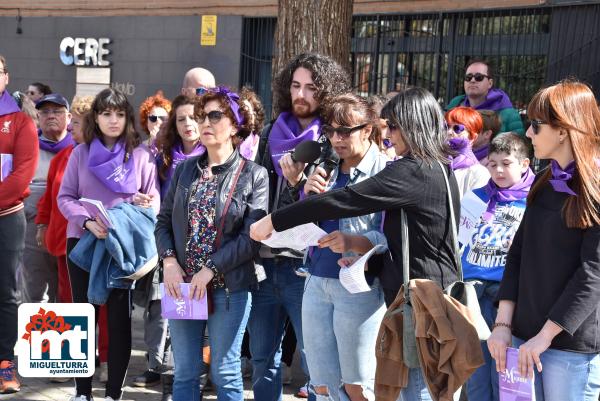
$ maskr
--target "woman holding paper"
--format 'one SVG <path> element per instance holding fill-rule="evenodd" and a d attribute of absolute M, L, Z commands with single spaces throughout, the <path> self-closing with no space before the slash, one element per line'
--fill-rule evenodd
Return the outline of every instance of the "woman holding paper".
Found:
<path fill-rule="evenodd" d="M 384 258 L 383 267 L 379 275 L 387 303 L 391 303 L 402 284 L 402 268 L 401 209 L 406 210 L 410 247 L 410 278 L 424 278 L 437 282 L 443 289 L 458 279 L 450 228 L 448 200 L 443 168 L 449 176 L 456 216 L 459 215 L 459 201 L 456 181 L 449 166 L 449 149 L 442 110 L 433 96 L 423 88 L 410 88 L 395 96 L 382 110 L 381 117 L 386 119 L 390 129 L 390 136 L 397 155 L 404 156 L 390 163 L 379 173 L 359 183 L 309 197 L 302 201 L 278 210 L 252 226 L 250 235 L 258 241 L 268 237 L 275 228 L 278 232 L 309 221 L 354 217 L 385 210 L 383 230 L 388 242 L 389 251 Z M 431 400 L 420 369 L 410 369 L 407 388 L 402 389 L 402 400 Z"/>
<path fill-rule="evenodd" d="M 381 230 L 382 216 L 380 212 L 356 217 L 332 220 L 321 220 L 318 225 L 329 234 L 320 239 L 318 247 L 310 249 L 306 266 L 310 273 L 306 280 L 304 297 L 302 303 L 302 321 L 306 356 L 312 384 L 318 394 L 328 394 L 334 400 L 365 401 L 374 397 L 374 383 L 376 362 L 374 351 L 377 335 L 385 310 L 383 292 L 376 274 L 370 271 L 365 272 L 369 290 L 358 293 L 350 293 L 340 282 L 340 258 L 347 257 L 354 259 L 356 255 L 364 254 L 377 245 L 382 245 L 380 253 L 386 250 L 387 242 Z M 378 145 L 373 139 L 373 126 L 378 123 L 377 115 L 364 99 L 352 94 L 345 94 L 333 98 L 325 112 L 327 124 L 323 125 L 323 132 L 342 161 L 329 175 L 322 167 L 317 167 L 304 186 L 304 194 L 321 193 L 359 183 L 383 170 L 389 160 L 379 149 Z"/>
<path fill-rule="evenodd" d="M 200 139 L 207 152 L 184 161 L 176 168 L 161 208 L 155 233 L 163 272 L 166 295 L 176 298 L 182 298 L 182 283 L 189 283 L 189 296 L 199 299 L 207 295 L 215 308 L 206 321 L 170 319 L 169 324 L 175 364 L 175 377 L 173 387 L 173 401 L 196 401 L 200 399 L 199 379 L 204 329 L 207 324 L 211 351 L 211 378 L 217 389 L 217 400 L 243 401 L 243 386 L 240 363 L 241 345 L 251 306 L 250 289 L 258 283 L 253 259 L 258 252 L 260 244 L 249 238 L 249 226 L 264 216 L 268 207 L 268 177 L 265 169 L 241 157 L 234 144 L 250 134 L 250 111 L 242 98 L 224 87 L 218 87 L 205 93 L 194 107 L 194 115 L 199 125 Z"/>
<path fill-rule="evenodd" d="M 531 124 L 526 134 L 532 141 L 536 158 L 551 159 L 551 167 L 539 173 L 530 191 L 524 216 L 510 248 L 503 277 L 497 298 L 500 302 L 497 316 L 488 346 L 499 372 L 505 372 L 507 346 L 519 347 L 518 368 L 523 376 L 535 377 L 536 401 L 597 401 L 600 393 L 600 210 L 600 113 L 593 92 L 584 84 L 574 81 L 563 81 L 538 92 L 529 103 L 528 114 Z"/>
<path fill-rule="evenodd" d="M 90 215 L 79 199 L 88 198 L 100 201 L 106 210 L 123 202 L 133 203 L 134 196 L 138 191 L 152 197 L 151 205 L 158 213 L 160 198 L 154 159 L 148 148 L 140 143 L 140 138 L 134 127 L 134 112 L 125 95 L 115 89 L 105 89 L 96 96 L 89 112 L 85 117 L 83 135 L 84 143 L 74 149 L 68 162 L 58 197 L 58 207 L 67 220 L 67 253 L 70 253 L 86 230 L 99 239 L 107 238 L 108 229 L 99 217 Z M 108 368 L 109 374 L 106 386 L 106 400 L 119 400 L 131 352 L 131 329 L 130 290 L 113 288 L 110 292 L 107 302 L 108 313 Z M 89 273 L 68 260 L 68 268 L 74 302 L 88 302 Z M 76 401 L 86 401 L 91 399 L 92 377 L 76 378 Z"/>

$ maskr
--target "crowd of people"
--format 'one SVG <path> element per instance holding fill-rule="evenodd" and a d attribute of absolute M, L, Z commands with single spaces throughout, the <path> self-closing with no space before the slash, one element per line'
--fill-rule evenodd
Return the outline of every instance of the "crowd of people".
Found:
<path fill-rule="evenodd" d="M 208 70 L 196 67 L 185 74 L 180 95 L 170 100 L 160 91 L 144 100 L 137 113 L 124 94 L 108 87 L 94 96 L 76 96 L 71 102 L 42 83 L 32 83 L 25 93 L 8 93 L 9 66 L 0 55 L 0 257 L 0 311 L 10 324 L 0 325 L 0 394 L 20 390 L 13 351 L 17 338 L 17 307 L 20 302 L 89 302 L 95 306 L 98 335 L 99 381 L 106 383 L 105 400 L 120 400 L 132 350 L 132 303 L 142 308 L 148 368 L 132 382 L 139 387 L 163 383 L 163 401 L 201 401 L 208 374 L 220 401 L 244 400 L 242 359 L 249 358 L 255 401 L 281 401 L 285 355 L 284 336 L 295 335 L 307 386 L 299 394 L 322 401 L 451 400 L 463 396 L 472 401 L 499 401 L 499 373 L 505 372 L 507 347 L 519 348 L 517 372 L 533 379 L 536 401 L 597 401 L 600 393 L 600 109 L 591 89 L 582 83 L 569 79 L 539 90 L 530 102 L 525 125 L 505 92 L 494 86 L 494 70 L 486 60 L 472 59 L 465 68 L 464 95 L 452 99 L 445 110 L 426 89 L 411 86 L 400 92 L 366 99 L 352 93 L 349 74 L 330 57 L 308 52 L 292 58 L 273 80 L 274 119 L 268 123 L 258 95 L 246 86 L 239 91 L 218 84 Z M 326 234 L 308 249 L 272 248 L 263 243 L 272 233 L 314 221 Z M 163 318 L 161 297 L 208 299 L 207 320 Z M 492 335 L 481 339 L 470 311 L 442 291 L 463 280 L 474 288 L 480 313 Z M 365 266 L 366 290 L 351 292 L 340 282 L 340 272 L 370 250 L 375 250 Z M 74 401 L 92 400 L 92 377 L 75 378 Z M 317 143 L 320 155 L 306 164 L 293 151 L 306 141 Z M 113 221 L 91 213 L 84 198 L 100 201 Z M 531 169 L 532 158 L 550 161 L 536 176 Z M 463 228 L 467 211 L 475 216 L 471 227 Z M 108 247 L 122 249 L 120 258 L 111 257 Z M 418 359 L 411 357 L 413 342 Z"/>

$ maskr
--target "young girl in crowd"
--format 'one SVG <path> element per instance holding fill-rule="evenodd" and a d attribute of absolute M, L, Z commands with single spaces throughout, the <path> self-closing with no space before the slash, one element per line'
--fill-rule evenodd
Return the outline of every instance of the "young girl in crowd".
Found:
<path fill-rule="evenodd" d="M 474 190 L 463 197 L 463 208 L 473 207 L 474 201 L 479 201 L 486 204 L 486 208 L 471 234 L 469 243 L 463 244 L 462 264 L 465 280 L 473 281 L 477 292 L 480 307 L 487 324 L 491 327 L 496 317 L 496 309 L 494 305 L 509 248 L 525 211 L 526 199 L 534 179 L 534 173 L 529 169 L 528 145 L 524 138 L 514 133 L 504 133 L 493 139 L 489 145 L 489 162 L 487 167 L 492 177 L 486 186 Z M 469 400 L 486 401 L 499 400 L 498 387 L 498 376 L 495 365 L 487 349 L 487 345 L 482 343 L 485 364 L 476 370 L 468 381 L 467 390 Z"/>
<path fill-rule="evenodd" d="M 476 110 L 469 107 L 461 107 L 452 108 L 445 116 L 447 126 L 450 145 L 455 154 L 452 158 L 452 168 L 454 172 L 459 189 L 461 198 L 467 192 L 483 186 L 488 182 L 490 175 L 486 168 L 480 164 L 472 150 L 472 146 L 473 142 L 482 131 L 483 125 L 482 118 Z"/>
<path fill-rule="evenodd" d="M 133 110 L 124 94 L 113 89 L 105 89 L 97 95 L 85 120 L 83 133 L 84 143 L 74 149 L 69 160 L 58 197 L 59 209 L 68 221 L 67 230 L 67 255 L 72 251 L 86 230 L 99 239 L 105 239 L 109 231 L 100 219 L 89 214 L 79 199 L 85 197 L 101 201 L 107 210 L 124 202 L 133 203 L 133 197 L 138 192 L 151 195 L 153 209 L 158 212 L 160 199 L 155 164 L 152 154 L 145 145 L 140 145 L 140 136 L 135 132 Z M 131 352 L 131 314 L 130 289 L 112 288 L 107 298 L 109 339 L 108 360 L 108 380 L 106 386 L 106 401 L 119 400 Z M 68 266 L 72 293 L 74 302 L 88 302 L 88 289 L 92 284 L 89 274 L 69 259 Z M 92 377 L 76 378 L 76 401 L 90 400 L 92 391 Z"/>
<path fill-rule="evenodd" d="M 535 376 L 535 395 L 537 401 L 597 401 L 600 391 L 600 326 L 598 317 L 600 313 L 600 182 L 599 160 L 600 154 L 600 112 L 592 91 L 584 84 L 572 81 L 563 81 L 537 92 L 529 104 L 527 112 L 532 124 L 525 135 L 531 139 L 536 158 L 551 160 L 551 166 L 539 174 L 529 193 L 526 210 L 509 252 L 505 270 L 498 294 L 499 310 L 488 345 L 491 355 L 496 361 L 497 370 L 503 372 L 506 366 L 506 348 L 512 345 L 519 348 L 518 367 L 522 375 Z"/>
<path fill-rule="evenodd" d="M 339 281 L 340 266 L 338 262 L 342 256 L 350 257 L 366 253 L 376 245 L 382 245 L 381 254 L 387 249 L 387 240 L 381 231 L 382 213 L 373 213 L 351 218 L 319 221 L 319 225 L 329 234 L 319 240 L 319 247 L 311 249 L 307 264 L 310 274 L 306 283 L 302 306 L 302 320 L 305 350 L 312 384 L 318 394 L 327 394 L 335 401 L 344 400 L 361 401 L 373 398 L 376 361 L 374 351 L 377 335 L 385 310 L 383 292 L 375 273 L 365 272 L 372 290 L 354 294 L 348 292 Z M 379 120 L 373 109 L 361 98 L 352 94 L 345 94 L 332 99 L 326 112 L 327 125 L 323 125 L 323 132 L 341 159 L 340 164 L 329 175 L 319 166 L 304 185 L 304 194 L 321 193 L 327 190 L 347 187 L 367 179 L 385 168 L 389 159 L 380 151 L 378 143 L 373 140 L 373 127 Z"/>
<path fill-rule="evenodd" d="M 234 146 L 236 136 L 243 140 L 251 131 L 246 124 L 250 121 L 250 115 L 237 94 L 225 88 L 216 88 L 204 94 L 194 109 L 194 119 L 199 126 L 200 139 L 206 150 L 203 154 L 184 161 L 175 169 L 159 215 L 155 233 L 163 270 L 165 290 L 170 296 L 181 298 L 181 282 L 190 282 L 190 294 L 198 299 L 206 294 L 208 285 L 212 290 L 211 298 L 215 309 L 207 320 L 170 320 L 169 324 L 175 365 L 175 375 L 173 387 L 173 401 L 200 401 L 199 378 L 202 363 L 201 354 L 205 326 L 208 325 L 211 354 L 211 378 L 217 390 L 217 398 L 221 401 L 243 401 L 243 387 L 240 362 L 242 339 L 250 312 L 251 301 L 250 290 L 257 282 L 254 260 L 260 245 L 251 239 L 248 234 L 250 225 L 265 215 L 268 207 L 268 180 L 266 170 L 241 156 Z"/>

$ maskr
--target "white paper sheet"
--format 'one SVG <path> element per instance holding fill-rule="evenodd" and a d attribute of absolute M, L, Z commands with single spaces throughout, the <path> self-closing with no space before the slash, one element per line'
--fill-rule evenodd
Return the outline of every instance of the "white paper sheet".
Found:
<path fill-rule="evenodd" d="M 288 248 L 301 251 L 309 246 L 315 246 L 318 244 L 318 240 L 328 234 L 314 223 L 308 223 L 280 232 L 273 232 L 270 238 L 262 241 L 264 244 L 272 248 Z"/>
<path fill-rule="evenodd" d="M 487 208 L 487 204 L 480 199 L 474 192 L 468 192 L 463 197 L 461 201 L 461 213 L 458 230 L 458 241 L 464 246 L 470 241 L 474 230 L 479 221 L 480 218 Z"/>
<path fill-rule="evenodd" d="M 368 252 L 362 256 L 351 265 L 347 267 L 340 268 L 339 278 L 342 285 L 347 291 L 353 294 L 372 290 L 366 280 L 364 272 L 365 265 L 370 257 L 376 252 L 383 248 L 381 245 L 377 245 Z"/>

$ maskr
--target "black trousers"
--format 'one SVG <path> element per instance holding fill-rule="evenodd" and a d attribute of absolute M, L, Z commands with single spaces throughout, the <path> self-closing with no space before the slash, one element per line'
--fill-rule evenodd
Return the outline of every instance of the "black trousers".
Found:
<path fill-rule="evenodd" d="M 117 289 L 112 289 L 107 302 L 108 330 L 108 380 L 106 386 L 106 395 L 116 399 L 120 399 L 130 357 L 132 344 L 131 323 L 131 290 Z M 89 273 L 80 268 L 68 259 L 68 267 L 74 303 L 88 303 L 87 295 L 89 280 Z M 76 388 L 77 396 L 82 395 L 90 396 L 92 392 L 92 377 L 87 378 L 76 378 Z M 67 256 L 80 239 L 75 238 L 67 238 Z M 96 324 L 98 320 L 99 305 L 94 305 L 96 313 Z"/>
<path fill-rule="evenodd" d="M 26 219 L 24 209 L 6 216 L 0 217 L 0 312 L 3 322 L 0 326 L 0 360 L 14 360 L 14 349 L 17 339 L 17 322 L 18 318 L 17 313 L 18 308 L 17 291 L 17 270 L 23 254 L 25 241 Z"/>

